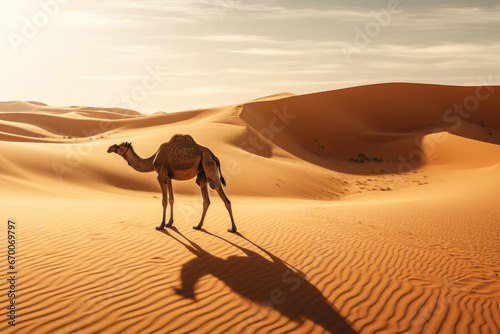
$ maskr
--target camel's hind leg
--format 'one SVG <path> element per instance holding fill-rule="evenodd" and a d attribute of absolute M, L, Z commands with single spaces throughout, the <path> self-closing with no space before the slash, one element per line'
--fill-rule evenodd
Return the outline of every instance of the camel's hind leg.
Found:
<path fill-rule="evenodd" d="M 231 203 L 225 194 L 222 188 L 222 185 L 220 180 L 216 162 L 212 158 L 210 154 L 203 152 L 202 163 L 203 167 L 207 180 L 211 187 L 217 191 L 220 197 L 225 204 L 226 208 L 228 211 L 232 224 L 232 228 L 227 230 L 230 232 L 235 233 L 237 230 L 233 217 Z"/>
<path fill-rule="evenodd" d="M 168 224 L 165 226 L 170 227 L 173 225 L 173 210 L 174 198 L 172 186 L 172 179 L 168 177 L 167 181 L 168 199 L 170 206 L 170 216 Z"/>
<path fill-rule="evenodd" d="M 228 229 L 228 232 L 236 233 L 238 231 L 237 230 L 233 217 L 231 203 L 230 201 L 225 194 L 222 188 L 222 186 L 219 181 L 219 183 L 215 185 L 215 188 L 223 202 L 224 202 L 227 209 L 228 210 L 232 225 L 232 229 Z"/>
<path fill-rule="evenodd" d="M 206 213 L 210 203 L 207 186 L 208 183 L 204 172 L 200 172 L 197 178 L 196 183 L 200 186 L 203 199 L 203 211 L 201 219 L 198 225 L 193 227 L 193 228 L 198 230 L 202 228 Z"/>

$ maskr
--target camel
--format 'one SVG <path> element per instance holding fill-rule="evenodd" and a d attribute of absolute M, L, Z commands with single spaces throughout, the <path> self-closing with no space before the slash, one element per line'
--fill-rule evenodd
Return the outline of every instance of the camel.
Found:
<path fill-rule="evenodd" d="M 206 213 L 210 203 L 207 185 L 216 190 L 228 210 L 232 225 L 231 229 L 228 229 L 229 232 L 236 233 L 237 229 L 233 219 L 231 203 L 223 191 L 222 185 L 226 184 L 221 172 L 219 159 L 213 154 L 211 150 L 196 143 L 190 135 L 175 134 L 168 142 L 161 144 L 157 151 L 150 157 L 146 159 L 140 158 L 134 150 L 131 143 L 125 142 L 118 145 L 113 145 L 108 148 L 108 153 L 116 153 L 123 157 L 131 167 L 140 172 L 149 172 L 156 171 L 158 175 L 157 179 L 160 185 L 162 192 L 163 218 L 160 226 L 155 228 L 162 231 L 166 226 L 170 228 L 173 224 L 173 207 L 174 199 L 172 187 L 172 180 L 188 180 L 197 175 L 196 182 L 200 187 L 203 200 L 203 210 L 200 223 L 192 228 L 199 230 L 202 228 Z M 170 204 L 170 218 L 167 225 L 165 221 L 167 204 Z"/>

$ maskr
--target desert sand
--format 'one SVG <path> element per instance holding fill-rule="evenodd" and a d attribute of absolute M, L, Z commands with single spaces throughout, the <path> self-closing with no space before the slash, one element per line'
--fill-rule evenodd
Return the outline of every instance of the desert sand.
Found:
<path fill-rule="evenodd" d="M 39 102 L 0 102 L 0 213 L 4 227 L 9 219 L 17 223 L 17 326 L 9 326 L 3 311 L 0 332 L 6 333 L 500 333 L 500 87 L 470 87 L 393 83 L 371 85 L 305 95 L 279 94 L 235 105 L 174 113 L 141 114 L 132 110 L 82 107 L 52 107 Z M 195 181 L 174 181 L 174 227 L 161 231 L 154 230 L 161 220 L 161 196 L 155 173 L 136 173 L 119 155 L 106 153 L 108 146 L 129 141 L 140 156 L 148 157 L 175 133 L 191 134 L 199 144 L 209 147 L 220 159 L 239 234 L 227 233 L 230 223 L 225 207 L 213 189 L 203 232 L 193 230 L 202 213 L 202 197 Z M 0 238 L 1 249 L 7 254 L 6 228 Z M 7 264 L 4 257 L 2 280 L 6 292 Z M 7 292 L 0 295 L 2 311 L 8 306 Z"/>

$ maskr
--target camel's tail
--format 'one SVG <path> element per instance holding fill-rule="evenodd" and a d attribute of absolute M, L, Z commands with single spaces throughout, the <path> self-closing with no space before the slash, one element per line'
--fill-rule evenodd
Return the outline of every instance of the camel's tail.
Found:
<path fill-rule="evenodd" d="M 221 170 L 220 162 L 218 158 L 212 153 L 213 158 L 216 163 L 219 170 L 220 179 L 223 186 L 226 186 L 226 184 L 225 180 L 222 175 Z"/>

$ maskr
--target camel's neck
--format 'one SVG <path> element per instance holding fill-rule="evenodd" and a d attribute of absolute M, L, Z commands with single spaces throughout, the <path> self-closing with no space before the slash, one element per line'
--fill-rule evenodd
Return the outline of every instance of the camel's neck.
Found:
<path fill-rule="evenodd" d="M 131 167 L 140 172 L 150 172 L 154 171 L 154 168 L 153 163 L 156 156 L 156 153 L 154 154 L 150 157 L 146 159 L 143 159 L 138 156 L 135 152 L 131 146 L 124 156 L 123 157 L 129 164 Z"/>

